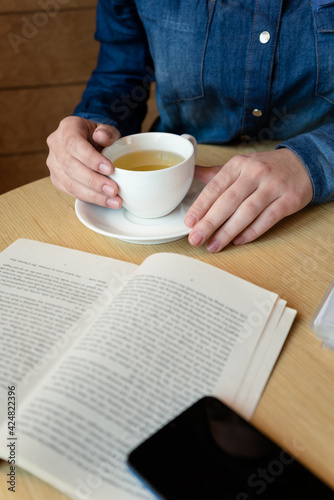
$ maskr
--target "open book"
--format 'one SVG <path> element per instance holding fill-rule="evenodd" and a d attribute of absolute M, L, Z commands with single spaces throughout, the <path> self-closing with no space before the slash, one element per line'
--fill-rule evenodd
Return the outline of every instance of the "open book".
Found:
<path fill-rule="evenodd" d="M 296 314 L 275 294 L 207 264 L 182 255 L 167 253 L 156 253 L 145 260 L 141 266 L 21 238 L 0 254 L 0 382 L 0 457 L 8 461 L 12 449 L 14 462 L 75 499 L 114 500 L 149 499 L 154 497 L 131 472 L 126 464 L 126 455 L 139 443 L 203 395 L 214 395 L 248 419 L 252 416 Z M 8 414 L 9 393 L 16 403 L 14 414 Z"/>

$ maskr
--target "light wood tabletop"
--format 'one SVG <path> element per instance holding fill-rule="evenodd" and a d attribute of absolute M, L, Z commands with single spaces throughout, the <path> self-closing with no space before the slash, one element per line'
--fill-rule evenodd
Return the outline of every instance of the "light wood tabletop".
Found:
<path fill-rule="evenodd" d="M 209 263 L 277 293 L 299 312 L 252 420 L 253 424 L 269 436 L 334 489 L 334 353 L 323 348 L 309 326 L 310 320 L 334 275 L 334 203 L 309 207 L 282 221 L 255 242 L 240 246 L 230 245 L 218 254 L 209 254 L 204 247 L 192 248 L 185 237 L 175 242 L 156 245 L 135 245 L 95 233 L 82 224 L 76 216 L 74 209 L 74 199 L 58 191 L 51 183 L 48 177 L 0 196 L 1 231 L 0 236 L 0 251 L 19 238 L 28 238 L 140 264 L 149 255 L 156 252 L 173 252 L 185 254 Z M 0 466 L 0 499 L 33 500 L 66 500 L 66 496 L 26 472 L 19 470 L 15 495 L 7 490 L 6 477 L 9 465 L 3 461 Z M 224 163 L 235 154 L 244 151 L 239 148 L 212 146 L 199 146 L 197 163 L 203 165 L 215 165 Z"/>

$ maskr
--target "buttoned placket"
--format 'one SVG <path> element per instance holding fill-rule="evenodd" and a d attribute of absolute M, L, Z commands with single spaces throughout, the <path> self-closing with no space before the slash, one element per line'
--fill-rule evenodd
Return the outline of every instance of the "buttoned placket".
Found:
<path fill-rule="evenodd" d="M 265 118 L 269 108 L 275 53 L 280 23 L 283 0 L 257 0 L 255 9 L 252 38 L 248 60 L 245 90 L 244 104 L 245 108 L 242 130 L 242 136 L 254 135 L 254 131 L 259 130 Z"/>

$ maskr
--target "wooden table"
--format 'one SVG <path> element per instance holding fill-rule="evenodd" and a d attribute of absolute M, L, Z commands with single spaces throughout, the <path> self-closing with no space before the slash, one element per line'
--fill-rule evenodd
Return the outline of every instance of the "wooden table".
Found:
<path fill-rule="evenodd" d="M 304 464 L 334 489 L 334 352 L 324 350 L 308 325 L 313 314 L 334 275 L 334 203 L 310 207 L 282 221 L 255 242 L 242 246 L 229 246 L 220 253 L 211 255 L 203 248 L 192 248 L 188 243 L 187 238 L 171 243 L 159 245 L 134 245 L 94 233 L 83 225 L 75 215 L 73 199 L 54 188 L 48 177 L 0 196 L 1 231 L 0 238 L 0 251 L 19 238 L 29 238 L 132 262 L 139 264 L 151 253 L 163 251 L 181 253 L 203 260 L 277 293 L 299 312 L 297 317 L 252 421 L 259 428 Z M 24 471 L 19 471 L 15 500 L 66 500 L 66 496 Z M 204 165 L 222 164 L 239 151 L 229 147 L 209 146 L 200 146 L 196 163 Z M 5 475 L 8 471 L 8 464 L 4 462 L 0 465 L 0 499 L 13 499 L 13 493 L 7 491 Z"/>

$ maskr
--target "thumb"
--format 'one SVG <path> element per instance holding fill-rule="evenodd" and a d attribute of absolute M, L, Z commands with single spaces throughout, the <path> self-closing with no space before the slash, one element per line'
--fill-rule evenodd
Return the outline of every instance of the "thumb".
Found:
<path fill-rule="evenodd" d="M 205 167 L 197 165 L 195 167 L 195 178 L 201 182 L 205 183 L 206 184 L 221 170 L 222 166 L 215 166 Z"/>
<path fill-rule="evenodd" d="M 110 145 L 116 140 L 120 137 L 120 133 L 115 127 L 105 124 L 97 124 L 97 125 L 93 133 L 92 140 L 98 145 L 105 147 Z"/>

